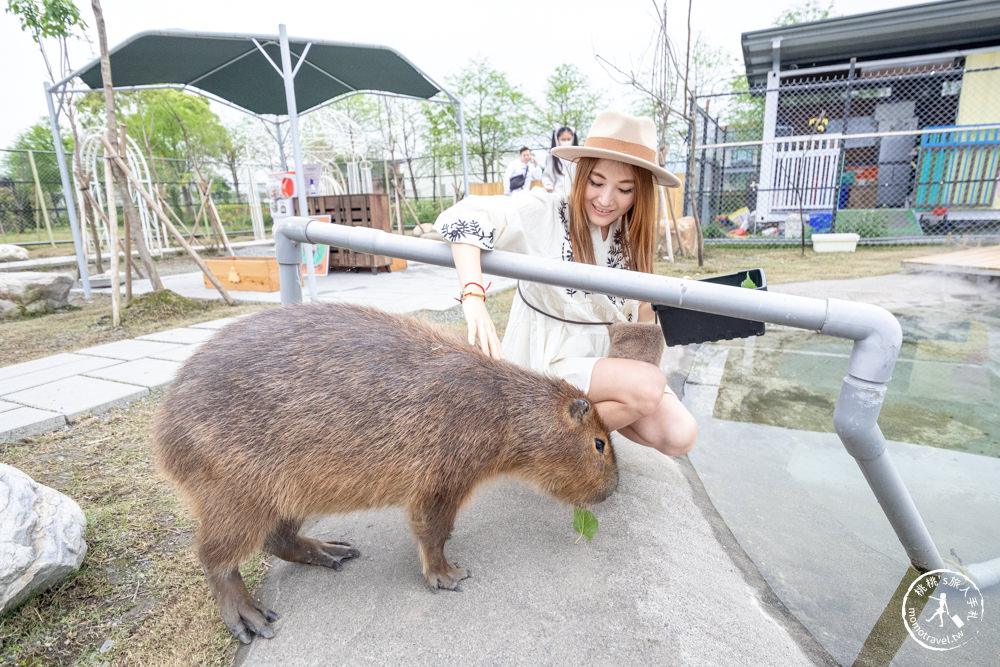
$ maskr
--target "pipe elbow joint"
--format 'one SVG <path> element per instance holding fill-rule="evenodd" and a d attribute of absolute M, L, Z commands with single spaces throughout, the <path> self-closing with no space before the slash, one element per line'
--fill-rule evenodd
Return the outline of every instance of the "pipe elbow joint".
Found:
<path fill-rule="evenodd" d="M 902 329 L 897 319 L 885 309 L 871 304 L 851 302 L 835 299 L 828 299 L 826 320 L 820 333 L 854 340 L 855 344 L 849 362 L 848 371 L 851 376 L 873 383 L 885 383 L 889 381 L 902 344 Z"/>
<path fill-rule="evenodd" d="M 306 239 L 306 229 L 311 219 L 297 216 L 292 216 L 275 221 L 272 232 L 275 240 L 275 253 L 278 264 L 297 264 L 301 263 L 300 243 Z"/>

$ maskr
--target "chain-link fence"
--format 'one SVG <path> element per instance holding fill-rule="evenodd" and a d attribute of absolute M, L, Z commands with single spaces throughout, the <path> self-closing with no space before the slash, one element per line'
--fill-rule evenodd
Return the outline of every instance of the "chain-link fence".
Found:
<path fill-rule="evenodd" d="M 856 232 L 862 244 L 904 244 L 938 242 L 954 235 L 995 242 L 1000 236 L 1000 107 L 996 91 L 1000 90 L 1000 67 L 974 67 L 962 59 L 944 58 L 937 64 L 848 69 L 834 74 L 771 77 L 770 84 L 746 91 L 698 98 L 694 169 L 688 180 L 707 243 L 775 244 L 801 242 L 803 233 Z"/>
<path fill-rule="evenodd" d="M 408 228 L 419 222 L 432 222 L 443 208 L 452 203 L 463 192 L 462 158 L 458 155 L 409 157 L 387 160 L 333 161 L 321 164 L 320 194 L 335 194 L 367 190 L 376 193 L 389 193 L 393 207 L 397 203 L 403 225 Z M 198 175 L 211 185 L 212 201 L 225 228 L 231 232 L 252 232 L 250 206 L 259 205 L 267 228 L 272 224 L 266 183 L 273 166 L 251 163 L 201 162 L 195 167 L 186 159 L 154 158 L 146 161 L 143 172 L 149 174 L 149 184 L 166 203 L 168 209 L 190 229 L 205 212 Z M 0 242 L 28 244 L 49 242 L 49 229 L 58 243 L 70 240 L 69 221 L 55 153 L 40 151 L 0 150 Z M 518 158 L 517 147 L 492 155 L 468 154 L 470 183 L 499 181 L 508 163 Z M 103 175 L 98 173 L 92 191 L 100 189 Z M 543 154 L 540 148 L 536 153 L 540 162 Z"/>

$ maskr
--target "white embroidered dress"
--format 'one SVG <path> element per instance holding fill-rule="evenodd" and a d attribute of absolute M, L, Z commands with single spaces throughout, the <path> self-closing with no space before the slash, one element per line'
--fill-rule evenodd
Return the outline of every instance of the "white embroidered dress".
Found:
<path fill-rule="evenodd" d="M 529 192 L 516 193 L 512 196 L 469 196 L 440 214 L 434 226 L 447 241 L 475 245 L 487 251 L 495 249 L 572 262 L 572 250 L 568 228 L 568 207 L 565 199 L 536 187 Z M 519 296 L 515 295 L 503 341 L 505 359 L 565 379 L 585 392 L 589 390 L 591 374 L 596 360 L 608 356 L 610 341 L 607 326 L 564 323 L 530 309 Z M 520 285 L 525 297 L 533 306 L 563 319 L 585 322 L 621 322 L 637 320 L 638 301 L 521 280 Z M 596 265 L 625 269 L 621 245 L 621 220 L 610 226 L 607 240 L 603 239 L 600 228 L 590 225 Z"/>

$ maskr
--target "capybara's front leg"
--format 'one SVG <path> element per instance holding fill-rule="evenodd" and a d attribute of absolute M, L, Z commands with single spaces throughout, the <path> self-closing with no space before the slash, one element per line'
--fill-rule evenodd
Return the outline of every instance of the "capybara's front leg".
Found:
<path fill-rule="evenodd" d="M 302 522 L 293 520 L 281 520 L 267 538 L 263 549 L 286 561 L 315 565 L 320 565 L 334 569 L 340 569 L 342 561 L 359 556 L 360 552 L 346 542 L 322 541 L 300 536 L 298 532 Z"/>
<path fill-rule="evenodd" d="M 251 633 L 267 638 L 271 638 L 275 635 L 269 624 L 277 620 L 278 615 L 251 597 L 237 568 L 219 571 L 209 570 L 206 566 L 205 570 L 210 588 L 216 599 L 225 624 L 232 634 L 245 644 L 249 644 L 251 640 Z"/>
<path fill-rule="evenodd" d="M 442 589 L 457 591 L 462 590 L 459 582 L 471 576 L 467 569 L 454 567 L 448 563 L 444 554 L 444 544 L 450 536 L 458 505 L 446 504 L 429 504 L 422 507 L 410 507 L 410 525 L 417 538 L 424 577 L 433 592 Z"/>

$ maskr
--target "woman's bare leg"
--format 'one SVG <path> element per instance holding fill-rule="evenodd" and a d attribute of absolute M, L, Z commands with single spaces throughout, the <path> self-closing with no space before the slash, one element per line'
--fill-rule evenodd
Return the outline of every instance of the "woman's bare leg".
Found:
<path fill-rule="evenodd" d="M 665 391 L 666 380 L 661 370 L 650 364 L 629 359 L 605 358 L 596 362 L 591 379 L 589 397 L 609 430 L 617 430 L 630 439 L 670 455 L 680 455 L 690 451 L 697 437 L 697 424 L 692 415 L 674 394 Z"/>

